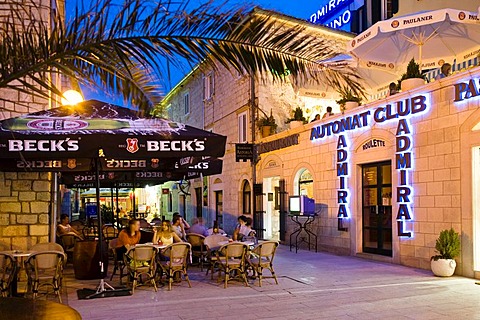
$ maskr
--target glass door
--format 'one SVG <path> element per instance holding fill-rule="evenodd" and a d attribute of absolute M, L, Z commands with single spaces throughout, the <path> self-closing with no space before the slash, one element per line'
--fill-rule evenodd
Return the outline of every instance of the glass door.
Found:
<path fill-rule="evenodd" d="M 363 252 L 378 254 L 388 256 L 392 256 L 392 184 L 391 161 L 364 165 L 362 169 L 363 213 L 362 219 L 363 221 Z"/>

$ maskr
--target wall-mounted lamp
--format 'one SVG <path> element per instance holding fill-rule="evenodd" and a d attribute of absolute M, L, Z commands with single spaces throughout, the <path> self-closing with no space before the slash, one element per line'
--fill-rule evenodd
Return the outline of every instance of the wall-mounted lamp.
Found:
<path fill-rule="evenodd" d="M 64 92 L 61 99 L 61 104 L 65 106 L 71 106 L 75 105 L 84 101 L 84 99 L 81 93 L 75 90 L 68 90 Z"/>

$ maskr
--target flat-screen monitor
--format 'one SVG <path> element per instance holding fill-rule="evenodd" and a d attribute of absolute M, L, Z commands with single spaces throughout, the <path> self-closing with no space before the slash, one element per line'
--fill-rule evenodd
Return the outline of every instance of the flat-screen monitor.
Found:
<path fill-rule="evenodd" d="M 290 196 L 289 199 L 289 210 L 290 214 L 297 215 L 314 215 L 315 213 L 315 200 L 302 195 L 303 196 Z"/>

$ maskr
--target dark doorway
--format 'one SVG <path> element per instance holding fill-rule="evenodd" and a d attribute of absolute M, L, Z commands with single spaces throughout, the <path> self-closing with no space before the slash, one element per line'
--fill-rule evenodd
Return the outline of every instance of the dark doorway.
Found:
<path fill-rule="evenodd" d="M 254 230 L 256 231 L 257 237 L 257 238 L 262 239 L 264 238 L 264 219 L 263 219 L 265 211 L 263 209 L 263 199 L 264 195 L 263 190 L 263 184 L 254 184 L 253 188 L 254 196 Z"/>
<path fill-rule="evenodd" d="M 378 163 L 363 165 L 362 168 L 363 214 L 363 252 L 378 254 L 388 256 L 392 256 L 392 184 L 391 161 Z"/>

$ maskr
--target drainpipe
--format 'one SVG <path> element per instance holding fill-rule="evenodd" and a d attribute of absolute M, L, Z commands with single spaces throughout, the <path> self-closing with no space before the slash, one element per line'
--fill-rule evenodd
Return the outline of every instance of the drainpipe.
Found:
<path fill-rule="evenodd" d="M 255 89 L 255 80 L 254 75 L 252 70 L 250 73 L 250 91 L 251 113 L 251 139 L 253 144 L 255 144 L 255 140 L 256 128 L 255 124 L 256 122 L 256 105 L 255 100 L 256 102 Z M 256 163 L 257 161 L 256 148 L 254 149 L 255 153 L 254 154 L 253 161 L 251 161 L 252 171 L 252 191 L 253 189 L 253 185 L 256 184 Z"/>
<path fill-rule="evenodd" d="M 58 175 L 57 173 L 53 173 L 53 177 L 51 184 L 52 188 L 51 199 L 51 209 L 52 211 L 50 225 L 50 241 L 55 243 L 56 239 L 56 231 L 58 212 Z"/>

